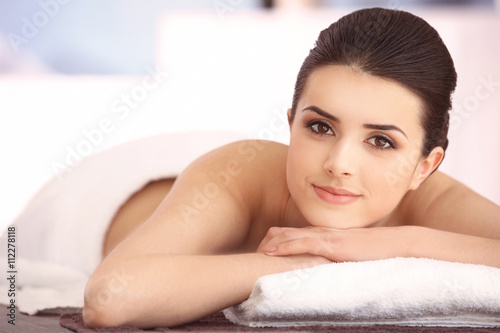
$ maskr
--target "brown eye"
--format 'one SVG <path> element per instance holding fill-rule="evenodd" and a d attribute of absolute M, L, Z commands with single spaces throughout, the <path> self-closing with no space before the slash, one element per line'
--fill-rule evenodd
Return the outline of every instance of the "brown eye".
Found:
<path fill-rule="evenodd" d="M 383 136 L 375 136 L 367 140 L 367 142 L 375 147 L 375 148 L 384 150 L 387 149 L 395 149 L 397 148 L 393 141 Z"/>
<path fill-rule="evenodd" d="M 322 122 L 317 122 L 310 125 L 309 125 L 311 130 L 315 133 L 321 135 L 330 135 L 334 134 L 330 126 Z"/>
<path fill-rule="evenodd" d="M 329 127 L 323 124 L 318 124 L 318 132 L 324 134 L 328 133 L 329 129 Z"/>
<path fill-rule="evenodd" d="M 377 137 L 374 142 L 376 146 L 380 148 L 384 148 L 388 143 L 387 140 L 382 137 Z"/>

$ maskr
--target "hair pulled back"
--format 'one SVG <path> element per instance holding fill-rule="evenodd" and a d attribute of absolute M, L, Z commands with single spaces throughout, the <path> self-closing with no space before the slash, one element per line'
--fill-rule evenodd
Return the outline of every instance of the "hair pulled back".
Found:
<path fill-rule="evenodd" d="M 428 156 L 434 147 L 439 146 L 446 150 L 448 143 L 449 111 L 451 107 L 451 95 L 455 89 L 457 77 L 452 59 L 438 32 L 424 20 L 410 13 L 393 9 L 371 8 L 356 11 L 341 18 L 320 33 L 314 47 L 304 61 L 297 77 L 293 99 L 290 121 L 294 118 L 298 102 L 302 95 L 308 77 L 317 68 L 328 65 L 344 65 L 367 74 L 396 82 L 407 88 L 420 97 L 424 107 L 420 121 L 425 134 L 422 150 L 423 156 Z"/>

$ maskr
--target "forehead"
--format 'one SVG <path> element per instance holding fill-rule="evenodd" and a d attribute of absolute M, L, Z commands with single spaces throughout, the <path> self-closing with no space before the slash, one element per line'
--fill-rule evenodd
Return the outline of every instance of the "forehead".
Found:
<path fill-rule="evenodd" d="M 421 132 L 420 125 L 420 117 L 422 110 L 422 103 L 420 98 L 410 90 L 395 82 L 363 73 L 346 66 L 328 65 L 315 70 L 309 75 L 302 95 L 297 107 L 297 113 L 307 106 L 314 105 L 336 116 L 342 121 L 353 121 L 378 124 L 393 123 L 406 128 L 410 132 Z"/>

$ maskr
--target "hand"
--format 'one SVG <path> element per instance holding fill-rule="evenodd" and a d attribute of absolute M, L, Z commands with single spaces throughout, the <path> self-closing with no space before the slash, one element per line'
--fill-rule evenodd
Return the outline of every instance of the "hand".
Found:
<path fill-rule="evenodd" d="M 409 225 L 401 227 L 384 227 L 364 228 L 338 229 L 319 227 L 293 228 L 284 228 L 276 227 L 270 228 L 267 234 L 258 247 L 257 252 L 275 256 L 283 256 L 303 254 L 310 254 L 323 257 L 336 262 L 349 261 L 363 261 L 408 256 L 415 229 Z"/>

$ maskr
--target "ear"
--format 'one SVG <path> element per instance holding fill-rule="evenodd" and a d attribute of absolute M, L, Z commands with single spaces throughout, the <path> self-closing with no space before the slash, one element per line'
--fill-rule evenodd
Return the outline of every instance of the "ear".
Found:
<path fill-rule="evenodd" d="M 290 130 L 291 131 L 292 124 L 291 119 L 291 111 L 292 111 L 290 107 L 287 111 L 287 117 Z"/>
<path fill-rule="evenodd" d="M 427 177 L 431 175 L 433 171 L 435 171 L 442 161 L 444 157 L 444 151 L 442 147 L 435 147 L 428 156 L 419 162 L 419 164 L 415 170 L 410 186 L 409 190 L 416 190 L 423 182 Z"/>

